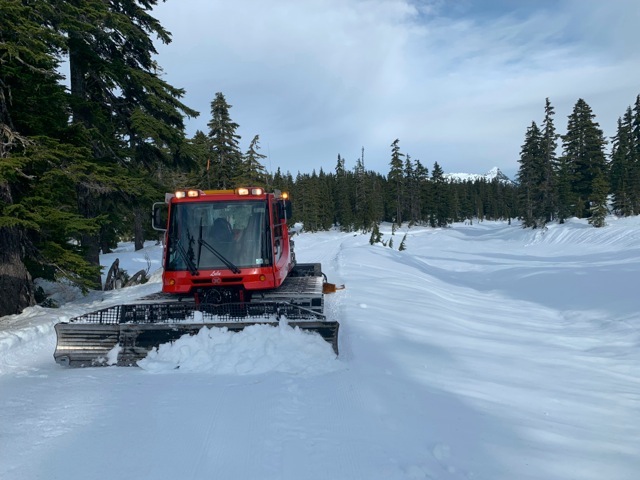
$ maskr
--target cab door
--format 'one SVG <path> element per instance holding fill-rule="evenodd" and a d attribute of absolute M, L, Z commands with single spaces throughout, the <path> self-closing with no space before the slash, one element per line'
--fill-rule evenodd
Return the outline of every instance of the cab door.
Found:
<path fill-rule="evenodd" d="M 286 220 L 286 216 L 281 202 L 272 199 L 270 203 L 270 217 L 272 225 L 272 241 L 273 257 L 275 280 L 276 286 L 279 286 L 285 279 L 290 269 L 290 248 Z"/>

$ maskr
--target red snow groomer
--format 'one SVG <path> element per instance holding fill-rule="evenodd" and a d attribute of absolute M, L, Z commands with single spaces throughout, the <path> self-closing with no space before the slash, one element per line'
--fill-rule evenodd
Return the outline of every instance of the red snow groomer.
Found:
<path fill-rule="evenodd" d="M 59 364 L 67 366 L 134 365 L 153 348 L 187 334 L 194 334 L 204 327 L 226 327 L 230 331 L 239 331 L 253 324 L 277 324 L 283 315 L 290 325 L 318 333 L 338 352 L 338 322 L 327 320 L 324 314 L 324 294 L 344 287 L 326 283 L 320 263 L 300 264 L 295 262 L 294 245 L 289 235 L 287 220 L 291 215 L 291 204 L 286 194 L 276 191 L 270 194 L 258 187 L 230 190 L 185 190 L 166 195 L 165 202 L 153 205 L 153 227 L 164 232 L 162 291 L 134 303 L 114 306 L 83 315 L 56 325 L 57 343 L 54 358 Z"/>

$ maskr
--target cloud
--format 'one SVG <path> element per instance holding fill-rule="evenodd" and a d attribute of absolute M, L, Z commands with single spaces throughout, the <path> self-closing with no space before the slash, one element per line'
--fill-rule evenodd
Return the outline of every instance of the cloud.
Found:
<path fill-rule="evenodd" d="M 491 10 L 472 11 L 472 2 L 450 9 L 451 2 L 412 2 L 405 0 L 318 0 L 236 1 L 184 0 L 160 4 L 153 13 L 173 35 L 173 44 L 160 48 L 159 60 L 172 84 L 187 89 L 186 104 L 201 111 L 201 117 L 189 123 L 190 135 L 197 129 L 206 130 L 210 102 L 220 90 L 233 107 L 230 113 L 246 143 L 258 133 L 272 169 L 309 172 L 314 168 L 333 169 L 338 152 L 353 166 L 364 145 L 368 168 L 387 173 L 391 141 L 399 137 L 402 150 L 429 166 L 437 160 L 446 171 L 484 172 L 493 166 L 516 173 L 519 149 L 531 120 L 541 121 L 546 96 L 556 108 L 556 127 L 562 131 L 575 100 L 583 97 L 592 107 L 607 135 L 614 135 L 615 121 L 640 92 L 637 24 L 639 15 L 631 0 L 612 2 L 569 0 L 541 3 L 539 8 L 504 9 L 509 2 L 494 1 Z"/>

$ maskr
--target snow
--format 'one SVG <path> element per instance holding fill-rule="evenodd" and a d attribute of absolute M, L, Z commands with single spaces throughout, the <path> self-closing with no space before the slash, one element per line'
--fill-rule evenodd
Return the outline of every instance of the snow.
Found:
<path fill-rule="evenodd" d="M 56 298 L 67 302 L 58 309 L 35 307 L 0 320 L 0 476 L 1 480 L 147 478 L 162 479 L 340 479 L 635 480 L 640 477 L 640 302 L 637 292 L 640 273 L 640 218 L 608 219 L 606 228 L 596 229 L 577 219 L 539 231 L 499 222 L 458 223 L 447 229 L 403 228 L 395 232 L 396 249 L 405 233 L 407 250 L 401 252 L 381 245 L 369 245 L 369 234 L 329 232 L 296 235 L 296 255 L 300 262 L 320 261 L 330 280 L 348 288 L 326 297 L 327 317 L 340 321 L 340 356 L 336 358 L 329 345 L 317 336 L 282 325 L 250 327 L 239 333 L 203 328 L 197 336 L 185 338 L 152 352 L 137 368 L 112 367 L 67 369 L 54 363 L 55 323 L 86 312 L 129 301 L 160 289 L 160 249 L 152 241 L 139 253 L 126 244 L 102 260 L 107 268 L 116 257 L 131 274 L 151 264 L 152 280 L 147 284 L 111 292 L 94 292 L 83 298 L 66 293 Z M 391 226 L 382 228 L 385 240 L 391 238 Z"/>
<path fill-rule="evenodd" d="M 298 375 L 313 375 L 338 370 L 340 365 L 332 348 L 321 336 L 289 327 L 283 319 L 279 326 L 259 325 L 250 326 L 237 333 L 230 332 L 225 328 L 202 328 L 196 336 L 184 336 L 172 344 L 166 344 L 152 350 L 146 358 L 139 362 L 139 367 L 152 372 L 178 371 L 183 372 L 206 372 L 216 375 L 252 375 L 273 372 L 280 372 Z"/>
<path fill-rule="evenodd" d="M 485 174 L 455 173 L 446 173 L 443 175 L 445 179 L 452 181 L 462 182 L 471 181 L 471 182 L 484 180 L 485 181 L 490 182 L 496 178 L 500 180 L 505 181 L 508 183 L 512 183 L 512 181 L 507 177 L 502 172 L 498 167 L 493 167 Z"/>

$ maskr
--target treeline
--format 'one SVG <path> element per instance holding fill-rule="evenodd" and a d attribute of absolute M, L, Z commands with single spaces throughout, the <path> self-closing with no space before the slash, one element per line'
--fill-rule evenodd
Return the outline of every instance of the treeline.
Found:
<path fill-rule="evenodd" d="M 633 216 L 639 212 L 639 101 L 622 116 L 609 158 L 604 153 L 605 140 L 586 103 L 580 101 L 569 122 L 565 137 L 555 134 L 549 102 L 542 130 L 532 123 L 525 138 L 517 184 L 502 179 L 450 182 L 436 161 L 430 168 L 401 150 L 399 139 L 389 145 L 389 171 L 383 174 L 366 168 L 364 151 L 351 167 L 339 154 L 334 170 L 308 173 L 265 172 L 258 134 L 242 147 L 237 124 L 230 116 L 231 106 L 221 92 L 213 94 L 207 130 L 187 137 L 183 120 L 200 115 L 180 101 L 185 92 L 163 80 L 152 38 L 168 44 L 172 37 L 150 13 L 157 0 L 87 0 L 80 2 L 57 0 L 1 0 L 0 5 L 0 293 L 0 316 L 15 313 L 36 302 L 33 277 L 69 281 L 86 288 L 100 288 L 99 254 L 115 247 L 120 239 L 132 239 L 139 249 L 146 238 L 158 238 L 149 228 L 149 208 L 168 191 L 188 187 L 215 189 L 251 184 L 290 192 L 295 216 L 310 231 L 336 227 L 346 231 L 370 231 L 383 221 L 441 227 L 466 219 L 503 219 L 522 218 L 525 226 L 540 227 L 552 220 L 562 221 L 570 215 L 601 219 L 607 194 L 612 193 L 614 213 Z M 562 156 L 554 156 L 559 137 L 563 143 Z M 61 64 L 69 71 L 64 77 L 60 72 Z"/>
<path fill-rule="evenodd" d="M 544 117 L 540 128 L 534 120 L 527 130 L 521 151 L 520 164 L 517 178 L 519 185 L 519 204 L 518 215 L 525 227 L 543 227 L 551 221 L 563 222 L 569 217 L 588 218 L 589 223 L 597 227 L 603 226 L 608 213 L 624 216 L 640 214 L 640 94 L 636 99 L 634 107 L 629 106 L 624 114 L 618 121 L 616 134 L 612 139 L 612 147 L 609 157 L 605 151 L 607 141 L 589 105 L 582 99 L 578 100 L 568 118 L 566 133 L 562 135 L 557 134 L 554 124 L 554 109 L 547 98 Z M 556 154 L 560 145 L 561 155 Z"/>
<path fill-rule="evenodd" d="M 413 161 L 409 156 L 400 152 L 398 139 L 391 146 L 391 167 L 388 174 L 384 175 L 365 168 L 364 151 L 352 169 L 347 169 L 345 160 L 339 154 L 334 172 L 298 173 L 295 178 L 289 173 L 284 175 L 278 170 L 273 177 L 268 177 L 269 186 L 289 192 L 293 203 L 293 221 L 303 222 L 306 231 L 314 231 L 338 228 L 344 231 L 371 231 L 378 223 L 385 221 L 397 224 L 424 225 L 440 228 L 459 221 L 477 219 L 509 219 L 517 216 L 516 206 L 517 200 L 516 186 L 505 178 L 485 179 L 470 181 L 448 180 L 439 164 L 435 162 L 431 172 L 417 160 Z"/>
<path fill-rule="evenodd" d="M 603 227 L 607 214 L 627 216 L 640 214 L 640 94 L 633 107 L 629 106 L 618 122 L 616 135 L 611 139 L 611 153 L 606 152 L 607 140 L 588 104 L 582 99 L 578 100 L 568 118 L 565 134 L 558 134 L 554 122 L 554 108 L 547 98 L 541 127 L 534 121 L 527 130 L 521 150 L 516 183 L 502 177 L 491 180 L 458 181 L 446 178 L 437 161 L 430 172 L 421 162 L 401 152 L 398 139 L 390 145 L 388 173 L 384 176 L 364 168 L 364 152 L 352 170 L 346 170 L 344 160 L 339 155 L 334 173 L 300 174 L 294 179 L 289 175 L 285 180 L 278 172 L 273 181 L 275 186 L 292 190 L 297 220 L 302 221 L 307 229 L 320 230 L 335 226 L 345 230 L 368 230 L 381 221 L 438 226 L 469 219 L 520 219 L 524 228 L 542 228 L 552 221 L 562 223 L 570 217 L 586 218 L 595 227 Z"/>

